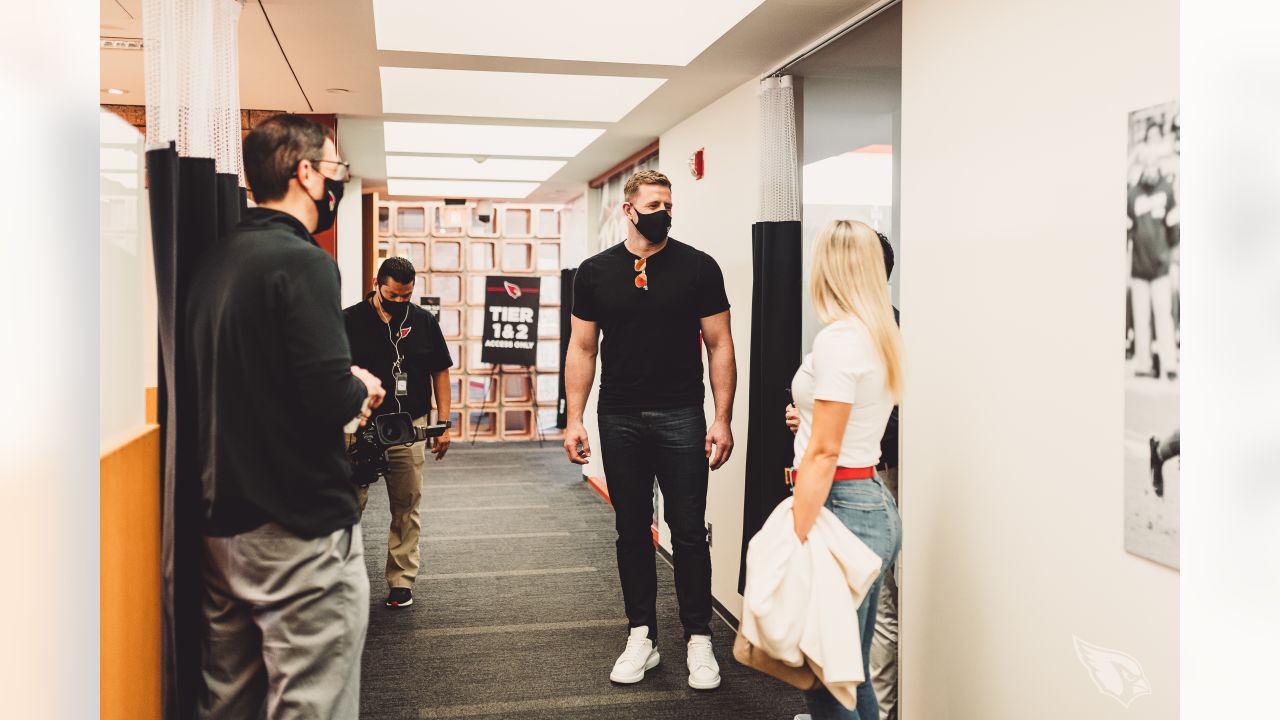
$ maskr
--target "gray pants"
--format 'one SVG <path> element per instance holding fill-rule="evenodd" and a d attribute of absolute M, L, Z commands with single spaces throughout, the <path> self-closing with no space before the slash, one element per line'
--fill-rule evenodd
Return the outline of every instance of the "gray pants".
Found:
<path fill-rule="evenodd" d="M 270 719 L 355 720 L 358 716 L 360 662 L 368 624 L 369 594 L 360 524 L 316 539 L 302 539 L 274 523 L 231 537 L 206 537 L 203 567 L 205 632 L 202 669 L 206 688 L 197 716 L 209 720 L 237 720 Z"/>
<path fill-rule="evenodd" d="M 894 567 L 886 572 L 883 586 L 879 598 L 875 629 L 869 661 L 872 684 L 879 704 L 880 720 L 897 720 L 898 670 L 898 589 Z M 897 487 L 898 471 L 897 467 L 880 472 L 886 486 L 897 501 L 898 496 Z"/>

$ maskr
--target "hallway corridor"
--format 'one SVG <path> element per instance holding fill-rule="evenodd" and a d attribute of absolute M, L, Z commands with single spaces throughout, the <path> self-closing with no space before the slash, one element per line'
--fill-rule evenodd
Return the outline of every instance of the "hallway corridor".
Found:
<path fill-rule="evenodd" d="M 388 521 L 385 484 L 373 485 L 363 524 L 371 588 L 370 621 L 363 662 L 360 716 L 373 720 L 423 720 L 439 718 L 527 718 L 532 720 L 677 719 L 789 720 L 804 707 L 797 691 L 737 664 L 731 657 L 733 630 L 719 618 L 714 621 L 715 645 L 724 683 L 718 691 L 700 692 L 689 688 L 670 565 L 658 559 L 661 664 L 636 686 L 610 684 L 608 672 L 625 643 L 626 625 L 616 571 L 612 512 L 565 459 L 557 442 L 549 441 L 543 449 L 535 444 L 455 445 L 444 462 L 427 461 L 423 506 L 422 568 L 415 588 L 415 605 L 395 612 L 382 606 L 387 592 L 383 570 Z"/>

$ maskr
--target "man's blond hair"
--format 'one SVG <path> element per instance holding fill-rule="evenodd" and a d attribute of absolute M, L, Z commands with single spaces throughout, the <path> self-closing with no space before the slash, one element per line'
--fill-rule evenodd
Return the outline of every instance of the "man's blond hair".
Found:
<path fill-rule="evenodd" d="M 624 199 L 629 202 L 632 200 L 642 185 L 657 185 L 671 188 L 671 183 L 667 176 L 662 173 L 655 170 L 642 170 L 632 175 L 627 181 L 624 188 Z"/>

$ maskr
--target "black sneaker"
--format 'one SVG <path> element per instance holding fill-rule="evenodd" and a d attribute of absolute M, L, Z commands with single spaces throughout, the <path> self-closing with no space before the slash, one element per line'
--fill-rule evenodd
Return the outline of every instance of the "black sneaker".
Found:
<path fill-rule="evenodd" d="M 1157 497 L 1162 497 L 1164 492 L 1163 461 L 1160 457 L 1159 452 L 1159 440 L 1154 436 L 1149 437 L 1150 469 L 1153 488 Z"/>
<path fill-rule="evenodd" d="M 413 604 L 412 590 L 408 588 L 392 588 L 386 600 L 385 605 L 390 608 L 401 608 L 409 606 Z"/>

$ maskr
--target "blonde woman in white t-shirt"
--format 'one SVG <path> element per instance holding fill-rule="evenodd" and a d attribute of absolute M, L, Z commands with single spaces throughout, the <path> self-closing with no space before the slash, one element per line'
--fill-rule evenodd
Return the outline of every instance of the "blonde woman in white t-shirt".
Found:
<path fill-rule="evenodd" d="M 800 419 L 793 448 L 799 461 L 794 491 L 795 532 L 803 542 L 824 505 L 882 558 L 882 573 L 858 609 L 864 671 L 870 679 L 868 663 L 884 569 L 891 567 L 900 545 L 901 527 L 897 506 L 874 469 L 880 458 L 880 441 L 891 411 L 902 395 L 901 338 L 892 312 L 881 245 L 874 230 L 862 222 L 842 220 L 830 223 L 817 238 L 813 259 L 811 299 L 819 317 L 826 325 L 815 338 L 812 353 L 806 356 L 791 385 Z M 871 682 L 858 686 L 856 709 L 847 711 L 824 687 L 804 694 L 813 720 L 879 720 L 879 708 Z"/>

